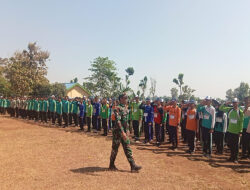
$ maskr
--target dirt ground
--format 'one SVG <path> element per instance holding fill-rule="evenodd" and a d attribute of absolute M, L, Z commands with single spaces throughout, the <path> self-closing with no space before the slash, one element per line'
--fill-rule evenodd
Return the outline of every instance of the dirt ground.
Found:
<path fill-rule="evenodd" d="M 132 146 L 136 163 L 143 166 L 143 168 L 140 173 L 130 173 L 130 167 L 123 152 L 121 145 L 115 165 L 119 168 L 119 172 L 112 172 L 107 170 L 111 148 L 111 137 L 103 137 L 93 133 L 80 132 L 78 128 L 72 127 L 64 129 L 56 127 L 49 127 L 22 120 L 13 119 L 6 117 L 0 116 L 0 190 L 22 189 L 27 190 L 43 190 L 58 189 L 58 190 L 89 189 L 129 190 L 130 189 L 139 190 L 195 189 L 250 189 L 250 161 L 242 161 L 237 165 L 225 161 L 228 156 L 214 156 L 211 161 L 201 156 L 201 151 L 191 156 L 185 153 L 186 146 L 182 144 L 178 151 L 171 151 L 168 144 L 163 145 L 159 148 L 152 145 L 137 144 Z"/>

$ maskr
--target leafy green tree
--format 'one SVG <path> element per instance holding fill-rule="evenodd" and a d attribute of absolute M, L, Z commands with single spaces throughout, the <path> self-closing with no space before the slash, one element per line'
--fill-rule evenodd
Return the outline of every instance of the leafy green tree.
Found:
<path fill-rule="evenodd" d="M 231 89 L 230 89 L 226 91 L 226 97 L 228 101 L 232 101 L 235 97 L 234 91 Z"/>
<path fill-rule="evenodd" d="M 57 82 L 51 85 L 51 95 L 54 95 L 58 97 L 64 97 L 66 94 L 66 88 L 64 84 L 60 83 L 57 83 Z"/>
<path fill-rule="evenodd" d="M 91 71 L 91 75 L 89 77 L 85 78 L 84 87 L 87 87 L 88 90 L 95 95 L 98 95 L 104 97 L 109 97 L 117 93 L 121 88 L 120 83 L 120 79 L 117 75 L 117 70 L 115 62 L 111 60 L 110 61 L 108 57 L 97 57 L 93 62 L 89 71 Z"/>
<path fill-rule="evenodd" d="M 126 82 L 125 87 L 123 90 L 123 92 L 128 92 L 133 90 L 129 87 L 130 82 L 129 77 L 133 75 L 134 74 L 134 70 L 133 67 L 129 67 L 125 70 L 126 72 L 127 73 L 125 77 L 125 84 Z"/>
<path fill-rule="evenodd" d="M 45 81 L 42 83 L 36 84 L 33 89 L 33 92 L 30 94 L 37 97 L 49 97 L 47 96 L 51 95 L 52 85 L 50 85 L 49 81 Z"/>
<path fill-rule="evenodd" d="M 184 74 L 180 73 L 178 76 L 178 78 L 174 78 L 173 81 L 179 88 L 180 90 L 180 95 L 182 95 L 182 86 L 184 85 L 184 81 L 183 80 Z"/>
<path fill-rule="evenodd" d="M 31 94 L 35 86 L 39 84 L 45 82 L 43 81 L 48 79 L 46 79 L 47 71 L 47 67 L 46 62 L 48 61 L 49 57 L 49 52 L 45 51 L 42 51 L 40 47 L 35 44 L 37 43 L 29 43 L 28 45 L 28 49 L 21 52 L 15 52 L 14 55 L 6 60 L 5 76 L 8 81 L 9 81 L 11 86 L 10 87 L 12 91 L 15 95 L 26 95 Z"/>
<path fill-rule="evenodd" d="M 249 85 L 248 83 L 241 82 L 239 87 L 234 90 L 235 97 L 236 96 L 239 100 L 239 101 L 243 102 L 245 97 L 248 97 L 250 95 L 249 90 L 250 90 Z"/>
<path fill-rule="evenodd" d="M 187 85 L 186 85 L 182 87 L 182 93 L 183 91 L 182 95 L 179 96 L 179 99 L 182 100 L 190 100 L 192 96 L 192 98 L 194 98 L 193 93 L 194 91 L 195 93 L 195 90 L 191 88 Z"/>
<path fill-rule="evenodd" d="M 145 99 L 145 93 L 147 88 L 147 84 L 148 80 L 146 76 L 141 80 L 140 79 L 139 87 L 140 87 L 142 91 L 141 97 L 144 101 Z"/>

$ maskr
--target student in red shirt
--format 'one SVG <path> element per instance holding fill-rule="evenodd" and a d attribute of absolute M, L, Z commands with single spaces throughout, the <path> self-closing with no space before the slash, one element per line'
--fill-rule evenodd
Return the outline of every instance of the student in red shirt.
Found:
<path fill-rule="evenodd" d="M 192 99 L 189 103 L 187 113 L 186 131 L 186 134 L 188 143 L 189 151 L 188 149 L 187 153 L 193 154 L 195 150 L 195 140 L 196 134 L 198 127 L 198 115 L 195 106 L 196 106 L 196 102 L 193 100 Z"/>
<path fill-rule="evenodd" d="M 163 108 L 161 104 L 161 100 L 159 97 L 156 101 L 156 105 L 154 107 L 154 115 L 155 129 L 156 141 L 157 141 L 156 145 L 159 146 L 160 146 L 161 138 L 162 140 L 161 134 L 162 136 L 162 130 L 164 130 L 163 125 Z"/>

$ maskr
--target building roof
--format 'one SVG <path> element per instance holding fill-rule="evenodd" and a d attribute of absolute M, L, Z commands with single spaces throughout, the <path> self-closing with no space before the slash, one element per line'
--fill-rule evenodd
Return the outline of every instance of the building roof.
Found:
<path fill-rule="evenodd" d="M 78 86 L 79 87 L 90 95 L 92 94 L 81 85 L 78 83 L 64 83 L 65 86 L 67 91 L 69 91 L 70 90 L 76 86 Z"/>

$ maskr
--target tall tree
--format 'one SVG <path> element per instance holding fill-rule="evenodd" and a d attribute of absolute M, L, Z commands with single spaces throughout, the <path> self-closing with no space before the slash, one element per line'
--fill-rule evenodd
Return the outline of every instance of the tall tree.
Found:
<path fill-rule="evenodd" d="M 178 99 L 178 89 L 176 88 L 172 88 L 171 91 L 171 95 L 173 99 Z"/>
<path fill-rule="evenodd" d="M 89 71 L 91 71 L 91 75 L 89 77 L 85 78 L 84 86 L 87 87 L 88 90 L 95 95 L 98 95 L 104 97 L 110 97 L 112 94 L 120 89 L 120 79 L 117 75 L 117 70 L 115 62 L 111 60 L 110 61 L 108 57 L 97 57 L 93 62 Z"/>
<path fill-rule="evenodd" d="M 180 95 L 182 95 L 182 86 L 184 85 L 184 81 L 183 80 L 184 74 L 180 73 L 179 72 L 178 78 L 174 78 L 173 81 L 179 88 L 180 92 Z"/>
<path fill-rule="evenodd" d="M 7 63 L 5 71 L 6 79 L 10 82 L 13 93 L 17 95 L 27 95 L 32 93 L 35 86 L 47 80 L 46 78 L 47 72 L 47 67 L 46 62 L 48 61 L 49 57 L 49 52 L 45 51 L 42 51 L 40 47 L 35 44 L 37 43 L 29 43 L 28 45 L 28 49 L 21 52 L 17 52 L 11 57 L 7 59 Z"/>
<path fill-rule="evenodd" d="M 194 91 L 195 93 L 195 90 L 191 88 L 187 85 L 186 85 L 182 87 L 182 93 L 183 91 L 182 95 L 179 96 L 179 99 L 182 100 L 189 100 L 191 97 L 194 98 L 193 93 Z"/>
<path fill-rule="evenodd" d="M 51 95 L 54 95 L 58 97 L 64 97 L 66 94 L 66 88 L 64 84 L 60 83 L 55 83 L 51 85 Z"/>
<path fill-rule="evenodd" d="M 156 80 L 152 78 L 150 78 L 151 86 L 149 90 L 150 90 L 150 96 L 153 98 L 155 98 L 156 86 Z"/>
<path fill-rule="evenodd" d="M 124 71 L 126 71 L 125 80 L 125 84 L 126 82 L 125 87 L 123 91 L 126 92 L 131 91 L 131 88 L 129 86 L 130 82 L 129 77 L 133 75 L 134 74 L 134 70 L 133 67 L 129 67 Z"/>
<path fill-rule="evenodd" d="M 234 91 L 231 89 L 230 89 L 226 91 L 226 97 L 228 101 L 232 101 L 235 97 Z"/>
<path fill-rule="evenodd" d="M 241 82 L 239 87 L 234 90 L 234 92 L 235 96 L 240 100 L 238 101 L 243 101 L 245 97 L 246 97 L 250 96 L 249 89 L 250 91 L 249 84 L 247 83 Z"/>
<path fill-rule="evenodd" d="M 147 82 L 148 80 L 146 76 L 141 80 L 140 79 L 139 87 L 141 88 L 142 92 L 141 96 L 144 101 L 145 99 L 145 94 L 147 87 Z"/>

